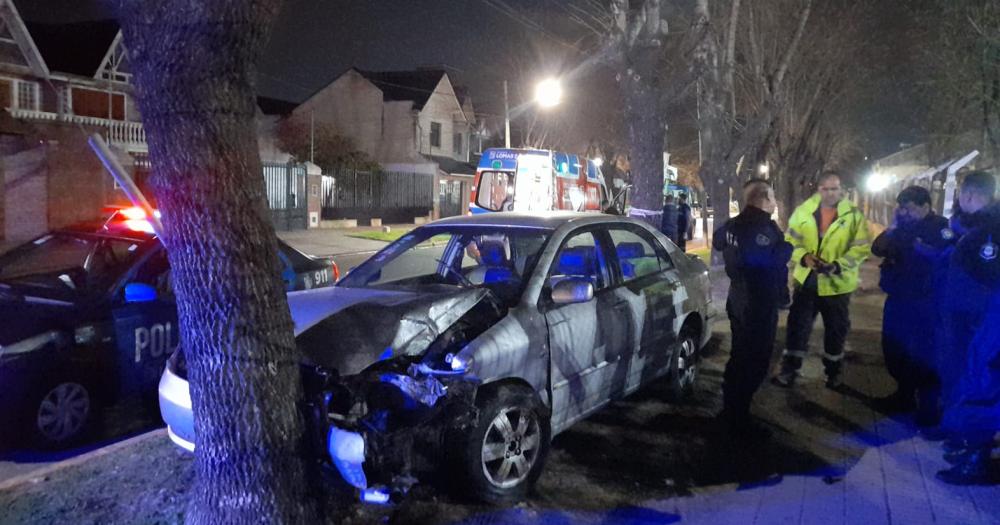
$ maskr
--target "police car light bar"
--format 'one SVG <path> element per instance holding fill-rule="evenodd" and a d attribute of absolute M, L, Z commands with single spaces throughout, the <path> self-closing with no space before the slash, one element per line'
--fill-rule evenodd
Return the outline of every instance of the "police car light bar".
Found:
<path fill-rule="evenodd" d="M 163 228 L 158 216 L 153 210 L 145 196 L 122 166 L 100 134 L 94 133 L 88 139 L 89 144 L 104 166 L 120 185 L 128 198 L 133 205 L 144 210 L 145 220 L 154 233 L 162 237 Z M 137 224 L 134 226 L 143 227 Z"/>

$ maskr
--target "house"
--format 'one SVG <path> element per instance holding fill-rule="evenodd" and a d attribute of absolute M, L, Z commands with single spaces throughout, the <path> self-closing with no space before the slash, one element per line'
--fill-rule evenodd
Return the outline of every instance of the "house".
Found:
<path fill-rule="evenodd" d="M 469 196 L 475 172 L 470 149 L 476 121 L 471 99 L 465 91 L 454 86 L 445 69 L 377 72 L 351 68 L 297 106 L 291 113 L 291 117 L 329 124 L 341 135 L 351 138 L 357 147 L 382 165 L 385 170 L 432 174 L 437 196 L 433 211 L 435 218 L 467 213 Z"/>
<path fill-rule="evenodd" d="M 0 110 L 0 234 L 0 238 L 11 241 L 28 238 L 51 228 L 95 217 L 104 205 L 118 198 L 113 179 L 105 172 L 86 144 L 87 135 L 98 132 L 118 151 L 125 166 L 144 166 L 147 149 L 144 132 L 132 93 L 128 64 L 120 30 L 114 21 L 97 21 L 57 25 L 26 22 L 21 18 L 14 0 L 0 0 Z"/>

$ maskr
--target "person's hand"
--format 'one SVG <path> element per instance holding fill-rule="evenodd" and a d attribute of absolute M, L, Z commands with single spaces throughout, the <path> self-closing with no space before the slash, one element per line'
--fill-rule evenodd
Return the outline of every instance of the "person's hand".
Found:
<path fill-rule="evenodd" d="M 807 254 L 802 257 L 801 264 L 806 267 L 812 269 L 817 269 L 820 263 L 821 259 L 812 254 Z"/>

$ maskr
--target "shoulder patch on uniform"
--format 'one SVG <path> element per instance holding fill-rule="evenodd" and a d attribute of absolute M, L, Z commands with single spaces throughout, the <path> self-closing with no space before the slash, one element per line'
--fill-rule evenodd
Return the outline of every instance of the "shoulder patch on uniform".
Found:
<path fill-rule="evenodd" d="M 998 248 L 996 244 L 991 241 L 989 241 L 982 245 L 980 249 L 979 254 L 982 259 L 986 261 L 991 261 L 997 258 L 998 254 Z"/>
<path fill-rule="evenodd" d="M 759 246 L 767 246 L 771 244 L 771 239 L 764 234 L 758 234 L 756 237 L 756 244 Z"/>
<path fill-rule="evenodd" d="M 941 237 L 945 240 L 949 240 L 954 239 L 955 235 L 954 231 L 950 228 L 946 227 L 947 228 L 943 228 L 940 232 Z"/>

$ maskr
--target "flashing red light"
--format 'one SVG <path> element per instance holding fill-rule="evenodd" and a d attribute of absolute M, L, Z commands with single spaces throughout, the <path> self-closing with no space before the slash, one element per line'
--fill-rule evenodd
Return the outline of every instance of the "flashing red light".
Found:
<path fill-rule="evenodd" d="M 339 281 L 340 275 L 339 267 L 336 262 L 331 261 L 332 267 L 333 281 L 335 282 Z"/>

